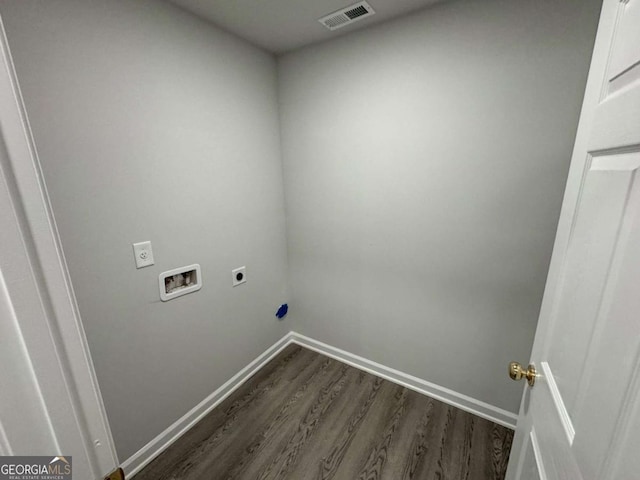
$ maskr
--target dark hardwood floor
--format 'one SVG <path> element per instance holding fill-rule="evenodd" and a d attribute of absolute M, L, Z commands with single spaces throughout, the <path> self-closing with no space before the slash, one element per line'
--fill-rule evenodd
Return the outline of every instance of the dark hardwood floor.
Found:
<path fill-rule="evenodd" d="M 408 479 L 495 480 L 504 478 L 513 432 L 501 426 L 301 347 L 293 345 L 288 347 L 175 443 L 135 476 L 133 480 L 224 480 L 228 479 L 265 480 L 270 479 L 307 480 L 403 480 Z"/>

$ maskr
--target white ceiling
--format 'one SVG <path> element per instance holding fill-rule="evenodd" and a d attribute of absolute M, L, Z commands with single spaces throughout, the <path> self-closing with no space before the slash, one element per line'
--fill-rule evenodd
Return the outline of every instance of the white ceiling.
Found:
<path fill-rule="evenodd" d="M 332 32 L 318 22 L 319 18 L 354 3 L 359 0 L 170 0 L 170 1 L 226 30 L 246 39 L 252 43 L 276 54 L 292 50 L 313 43 L 322 41 L 393 18 L 435 3 L 441 0 L 367 0 L 376 12 L 373 16 L 361 20 Z"/>

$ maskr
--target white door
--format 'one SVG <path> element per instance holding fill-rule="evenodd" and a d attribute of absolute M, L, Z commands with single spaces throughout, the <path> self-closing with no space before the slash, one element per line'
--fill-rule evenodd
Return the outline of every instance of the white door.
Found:
<path fill-rule="evenodd" d="M 525 387 L 507 478 L 511 480 L 547 479 L 624 480 L 640 479 L 640 51 L 640 0 L 604 0 L 561 216 L 531 360 L 539 375 L 533 387 Z"/>

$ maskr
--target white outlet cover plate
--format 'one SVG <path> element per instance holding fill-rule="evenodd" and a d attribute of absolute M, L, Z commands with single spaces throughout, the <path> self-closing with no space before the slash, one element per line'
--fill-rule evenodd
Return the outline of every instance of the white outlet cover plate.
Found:
<path fill-rule="evenodd" d="M 246 283 L 247 279 L 246 270 L 246 266 L 243 266 L 232 270 L 232 285 L 233 287 Z M 237 279 L 238 273 L 242 273 L 242 279 L 240 280 Z"/>
<path fill-rule="evenodd" d="M 133 244 L 134 255 L 136 263 L 136 268 L 140 269 L 141 268 L 153 265 L 154 261 L 151 243 L 150 241 L 146 241 Z"/>

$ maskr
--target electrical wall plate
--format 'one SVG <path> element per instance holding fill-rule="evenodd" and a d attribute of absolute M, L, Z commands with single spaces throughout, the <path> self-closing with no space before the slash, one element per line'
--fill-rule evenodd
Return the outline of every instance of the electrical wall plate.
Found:
<path fill-rule="evenodd" d="M 133 244 L 134 255 L 136 263 L 136 268 L 140 269 L 141 268 L 153 265 L 154 261 L 151 243 L 150 241 L 146 241 Z"/>
<path fill-rule="evenodd" d="M 159 281 L 160 297 L 162 301 L 167 301 L 180 296 L 200 290 L 202 286 L 202 277 L 199 263 L 187 266 L 178 268 L 163 272 L 159 276 Z"/>
<path fill-rule="evenodd" d="M 233 287 L 246 283 L 247 279 L 246 270 L 246 266 L 243 266 L 232 270 L 232 285 Z"/>

